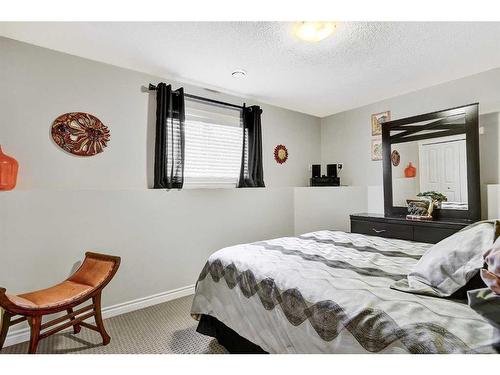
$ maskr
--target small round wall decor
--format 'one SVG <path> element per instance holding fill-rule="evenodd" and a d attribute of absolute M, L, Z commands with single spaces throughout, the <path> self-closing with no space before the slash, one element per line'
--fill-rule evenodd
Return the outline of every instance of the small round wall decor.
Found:
<path fill-rule="evenodd" d="M 274 150 L 274 157 L 276 162 L 280 164 L 282 164 L 286 162 L 288 158 L 288 152 L 287 148 L 283 145 L 279 144 L 281 145 L 277 145 Z"/>
<path fill-rule="evenodd" d="M 110 131 L 98 118 L 90 114 L 81 112 L 73 112 L 61 115 L 54 120 L 51 129 L 51 135 L 56 144 L 64 150 L 72 154 L 80 156 L 93 156 L 104 151 L 110 139 Z"/>
<path fill-rule="evenodd" d="M 400 155 L 398 151 L 397 150 L 393 150 L 391 154 L 391 161 L 393 166 L 397 167 L 400 163 Z"/>

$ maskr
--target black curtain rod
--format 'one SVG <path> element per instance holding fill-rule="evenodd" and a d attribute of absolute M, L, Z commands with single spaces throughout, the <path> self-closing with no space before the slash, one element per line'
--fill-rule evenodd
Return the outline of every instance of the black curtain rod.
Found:
<path fill-rule="evenodd" d="M 184 96 L 191 99 L 210 103 L 222 106 L 230 107 L 235 109 L 242 110 L 246 107 L 244 106 L 240 106 L 233 104 L 216 100 L 211 99 L 195 95 L 185 93 Z M 158 89 L 157 88 L 154 84 L 149 84 L 149 87 L 148 87 L 150 91 L 154 91 Z"/>

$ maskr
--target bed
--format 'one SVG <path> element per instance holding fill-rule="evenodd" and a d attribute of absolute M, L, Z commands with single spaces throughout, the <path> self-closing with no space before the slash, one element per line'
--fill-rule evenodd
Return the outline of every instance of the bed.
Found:
<path fill-rule="evenodd" d="M 200 320 L 198 331 L 215 337 L 232 352 L 303 353 L 497 353 L 500 343 L 499 331 L 467 305 L 465 300 L 433 297 L 402 292 L 391 288 L 393 283 L 406 277 L 426 250 L 432 245 L 428 244 L 334 231 L 318 231 L 295 237 L 287 237 L 224 248 L 210 256 L 199 277 L 191 311 L 193 318 Z"/>

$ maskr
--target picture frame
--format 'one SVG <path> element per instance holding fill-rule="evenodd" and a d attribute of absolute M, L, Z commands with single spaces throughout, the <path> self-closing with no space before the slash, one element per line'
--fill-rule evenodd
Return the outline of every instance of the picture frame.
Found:
<path fill-rule="evenodd" d="M 374 161 L 378 161 L 382 160 L 382 155 L 383 157 L 382 150 L 382 139 L 380 138 L 373 138 L 371 142 L 371 160 Z"/>
<path fill-rule="evenodd" d="M 372 136 L 381 136 L 382 132 L 382 123 L 386 122 L 391 120 L 391 112 L 389 111 L 379 112 L 381 113 L 372 114 L 371 117 L 371 126 Z"/>
<path fill-rule="evenodd" d="M 432 199 L 406 199 L 408 213 L 406 216 L 407 219 L 412 220 L 433 220 L 432 214 L 434 206 Z"/>

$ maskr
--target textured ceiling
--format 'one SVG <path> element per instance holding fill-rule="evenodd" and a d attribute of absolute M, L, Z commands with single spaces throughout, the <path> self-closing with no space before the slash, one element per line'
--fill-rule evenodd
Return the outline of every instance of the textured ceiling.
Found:
<path fill-rule="evenodd" d="M 329 38 L 314 44 L 297 40 L 292 33 L 293 23 L 273 22 L 213 22 L 107 23 L 0 23 L 0 35 L 103 62 L 192 83 L 321 117 L 436 84 L 466 76 L 500 66 L 500 23 L 440 23 L 406 22 L 397 23 L 361 22 L 339 23 L 336 32 Z M 230 75 L 234 69 L 245 69 L 248 73 L 245 80 L 237 80 Z"/>

